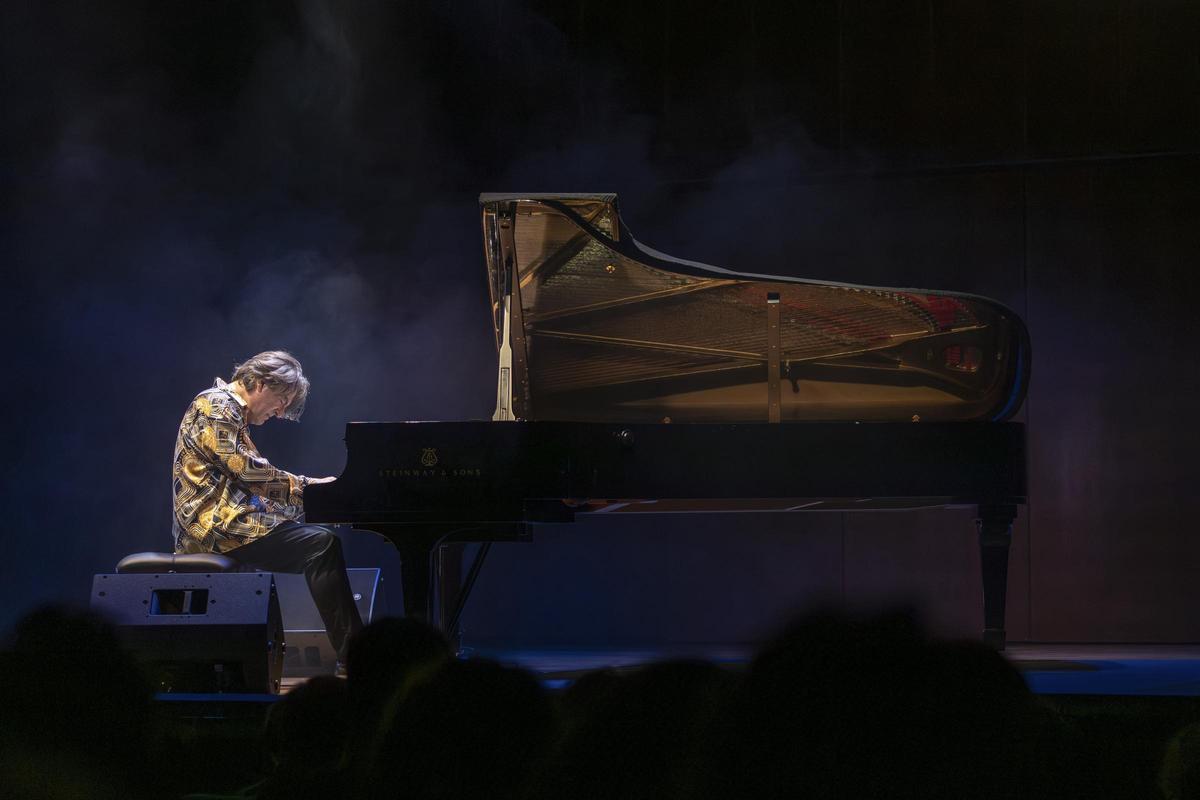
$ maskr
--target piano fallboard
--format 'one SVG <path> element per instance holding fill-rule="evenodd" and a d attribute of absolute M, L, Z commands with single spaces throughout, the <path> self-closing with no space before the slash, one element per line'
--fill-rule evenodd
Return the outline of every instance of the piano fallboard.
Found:
<path fill-rule="evenodd" d="M 362 526 L 570 521 L 577 512 L 795 511 L 892 509 L 957 504 L 1023 504 L 1026 494 L 1024 424 L 995 422 L 636 424 L 539 421 L 471 422 L 352 422 L 346 427 L 347 464 L 341 476 L 333 483 L 308 487 L 305 503 L 308 521 Z"/>

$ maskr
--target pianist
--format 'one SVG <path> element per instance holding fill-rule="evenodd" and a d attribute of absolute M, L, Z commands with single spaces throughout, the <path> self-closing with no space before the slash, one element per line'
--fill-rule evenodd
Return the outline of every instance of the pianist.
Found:
<path fill-rule="evenodd" d="M 174 548 L 176 553 L 220 553 L 246 567 L 286 573 L 303 573 L 340 662 L 344 662 L 349 637 L 362 625 L 349 585 L 339 539 L 327 528 L 303 523 L 303 492 L 307 485 L 332 481 L 333 477 L 317 479 L 292 474 L 273 466 L 260 454 L 248 434 L 248 425 L 261 425 L 273 416 L 297 421 L 303 410 L 309 386 L 299 362 L 288 352 L 268 350 L 236 366 L 229 384 L 218 378 L 213 387 L 199 393 L 187 408 L 178 432 L 173 465 Z"/>

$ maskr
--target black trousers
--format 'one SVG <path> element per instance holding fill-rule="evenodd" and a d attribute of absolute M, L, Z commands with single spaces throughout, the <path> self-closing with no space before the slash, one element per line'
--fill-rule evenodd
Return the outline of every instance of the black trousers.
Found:
<path fill-rule="evenodd" d="M 351 636 L 363 625 L 353 598 L 339 539 L 329 528 L 286 521 L 273 529 L 266 535 L 223 554 L 246 567 L 275 572 L 304 574 L 313 599 L 323 621 L 332 646 L 338 655 L 339 661 L 345 662 L 348 643 Z"/>

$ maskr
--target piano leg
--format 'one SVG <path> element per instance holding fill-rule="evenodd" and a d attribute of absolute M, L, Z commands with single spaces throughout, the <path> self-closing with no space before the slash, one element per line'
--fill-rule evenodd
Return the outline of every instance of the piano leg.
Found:
<path fill-rule="evenodd" d="M 443 607 L 446 603 L 440 596 L 445 593 L 442 557 L 443 546 L 447 539 L 462 530 L 462 526 L 448 525 L 433 525 L 427 528 L 420 528 L 413 526 L 399 526 L 383 534 L 397 547 L 401 560 L 401 574 L 405 616 L 416 618 L 438 627 L 444 624 L 446 615 Z"/>
<path fill-rule="evenodd" d="M 402 591 L 405 616 L 412 617 L 428 622 L 433 622 L 430 616 L 433 609 L 430 596 L 430 592 L 432 585 L 431 576 L 435 567 L 434 560 L 435 546 L 431 546 L 419 537 L 409 535 L 404 537 L 410 541 L 396 542 L 401 560 Z"/>
<path fill-rule="evenodd" d="M 443 542 L 437 549 L 435 555 L 435 574 L 432 598 L 436 606 L 437 619 L 448 637 L 455 642 L 458 633 L 449 623 L 453 615 L 453 605 L 457 598 L 457 591 L 462 581 L 462 560 L 465 544 L 457 542 Z"/>
<path fill-rule="evenodd" d="M 1016 516 L 1016 506 L 1008 504 L 980 504 L 978 508 L 977 528 L 979 533 L 984 607 L 984 624 L 983 639 L 986 644 L 998 650 L 1004 650 L 1006 643 L 1005 621 L 1007 578 L 1012 524 Z"/>
<path fill-rule="evenodd" d="M 468 526 L 454 523 L 423 525 L 375 525 L 371 529 L 390 540 L 397 549 L 401 559 L 402 590 L 405 614 L 443 628 L 449 637 L 456 637 L 458 621 L 493 540 L 510 541 L 528 540 L 530 536 L 528 523 L 518 522 Z M 465 580 L 459 586 L 460 572 L 450 569 L 451 574 L 443 574 L 440 552 L 444 544 L 453 541 L 475 541 L 482 542 Z M 449 588 L 443 578 L 453 581 L 455 593 L 452 606 L 447 592 Z"/>

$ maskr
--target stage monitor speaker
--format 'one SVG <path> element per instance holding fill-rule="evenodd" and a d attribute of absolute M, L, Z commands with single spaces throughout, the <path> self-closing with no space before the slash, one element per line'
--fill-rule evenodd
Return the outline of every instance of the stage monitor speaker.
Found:
<path fill-rule="evenodd" d="M 303 678 L 323 674 L 333 674 L 336 669 L 336 656 L 303 575 L 276 573 L 275 578 L 287 644 L 283 672 L 284 678 Z M 349 568 L 347 572 L 353 596 L 363 623 L 368 624 L 373 619 L 386 615 L 386 606 L 380 568 Z"/>
<path fill-rule="evenodd" d="M 148 670 L 159 692 L 275 693 L 279 691 L 285 647 L 282 620 L 273 574 L 268 572 L 232 573 L 101 574 L 94 576 L 91 607 L 114 624 L 123 643 Z"/>

